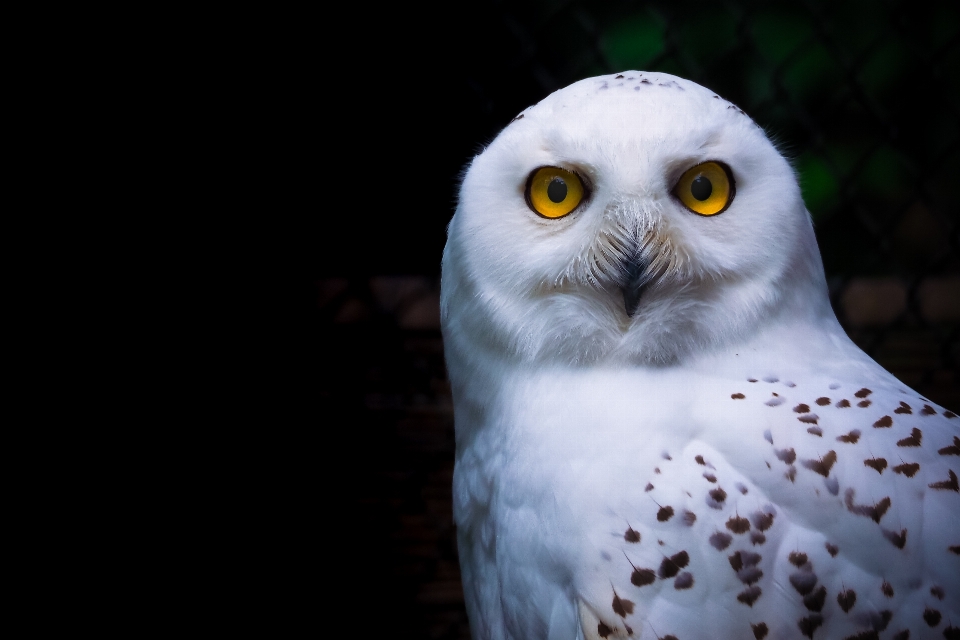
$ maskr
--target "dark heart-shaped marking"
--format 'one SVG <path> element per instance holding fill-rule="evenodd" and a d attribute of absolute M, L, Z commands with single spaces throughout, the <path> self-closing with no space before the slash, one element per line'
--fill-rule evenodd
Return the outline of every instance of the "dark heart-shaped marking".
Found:
<path fill-rule="evenodd" d="M 676 554 L 668 558 L 663 558 L 659 569 L 658 574 L 661 579 L 670 578 L 676 576 L 680 569 L 685 568 L 689 562 L 689 554 L 685 551 L 681 551 Z"/>
<path fill-rule="evenodd" d="M 809 611 L 820 612 L 824 605 L 827 594 L 826 586 L 825 588 L 822 584 L 818 589 L 804 597 L 803 600 L 804 605 Z"/>
<path fill-rule="evenodd" d="M 838 604 L 842 610 L 846 613 L 855 605 L 857 597 L 856 592 L 852 589 L 848 589 L 838 594 L 837 599 Z"/>
<path fill-rule="evenodd" d="M 938 454 L 946 456 L 951 455 L 955 455 L 960 456 L 960 437 L 954 436 L 953 439 L 953 445 L 945 447 L 938 449 Z"/>
<path fill-rule="evenodd" d="M 892 468 L 895 473 L 904 475 L 909 478 L 913 477 L 921 466 L 917 463 L 904 463 Z"/>
<path fill-rule="evenodd" d="M 839 436 L 835 439 L 840 442 L 856 444 L 860 437 L 861 433 L 859 429 L 855 429 L 844 435 Z"/>
<path fill-rule="evenodd" d="M 797 571 L 789 576 L 789 581 L 798 592 L 802 595 L 806 595 L 812 592 L 817 583 L 818 579 L 816 575 L 810 571 Z"/>
<path fill-rule="evenodd" d="M 893 616 L 893 612 L 890 610 L 883 610 L 878 613 L 870 613 L 870 623 L 875 631 L 881 632 L 885 630 Z"/>
<path fill-rule="evenodd" d="M 772 526 L 774 519 L 774 514 L 757 511 L 752 514 L 751 517 L 753 524 L 759 531 L 765 531 Z"/>
<path fill-rule="evenodd" d="M 794 448 L 788 448 L 790 449 L 776 450 L 775 448 L 774 452 L 777 458 L 782 461 L 786 464 L 792 464 L 796 458 L 796 454 Z"/>
<path fill-rule="evenodd" d="M 922 431 L 918 428 L 914 427 L 911 432 L 911 436 L 902 439 L 897 442 L 897 446 L 902 447 L 917 447 L 921 446 L 922 436 Z"/>
<path fill-rule="evenodd" d="M 709 499 L 708 504 L 714 508 L 720 508 L 720 504 L 724 502 L 727 496 L 725 490 L 720 487 L 718 487 L 708 492 Z"/>
<path fill-rule="evenodd" d="M 726 523 L 727 529 L 737 534 L 742 534 L 750 530 L 750 525 L 748 519 L 737 516 L 733 516 Z"/>
<path fill-rule="evenodd" d="M 875 428 L 888 428 L 892 426 L 893 422 L 891 416 L 883 416 L 875 422 L 872 426 Z"/>
<path fill-rule="evenodd" d="M 651 569 L 643 568 L 634 569 L 630 579 L 632 584 L 639 587 L 651 584 L 656 581 L 655 572 Z"/>
<path fill-rule="evenodd" d="M 837 459 L 836 451 L 831 450 L 818 460 L 805 460 L 801 463 L 804 467 L 813 471 L 825 477 L 828 477 L 830 470 Z"/>
<path fill-rule="evenodd" d="M 709 541 L 710 544 L 719 551 L 725 550 L 732 542 L 732 536 L 723 532 L 718 531 L 710 536 Z"/>
<path fill-rule="evenodd" d="M 934 627 L 938 626 L 942 618 L 942 614 L 937 610 L 928 607 L 924 610 L 923 617 L 924 621 L 931 627 Z"/>
<path fill-rule="evenodd" d="M 628 615 L 633 613 L 634 607 L 634 602 L 620 598 L 615 591 L 612 604 L 613 611 L 618 615 L 625 618 Z"/>
<path fill-rule="evenodd" d="M 933 489 L 940 490 L 951 490 L 960 493 L 960 486 L 958 486 L 958 477 L 954 471 L 948 469 L 948 480 L 931 483 L 928 486 Z"/>
<path fill-rule="evenodd" d="M 798 627 L 803 635 L 812 639 L 815 630 L 821 626 L 823 622 L 822 616 L 818 614 L 814 614 L 798 620 Z"/>
<path fill-rule="evenodd" d="M 694 578 L 692 574 L 688 572 L 683 572 L 678 576 L 674 582 L 674 588 L 677 590 L 683 590 L 688 589 L 693 587 L 694 583 Z"/>
<path fill-rule="evenodd" d="M 899 533 L 897 532 L 885 529 L 881 529 L 882 534 L 895 546 L 899 549 L 903 549 L 905 545 L 907 537 L 907 529 L 903 528 Z"/>
<path fill-rule="evenodd" d="M 737 572 L 738 579 L 743 583 L 749 585 L 759 581 L 763 576 L 763 572 L 759 567 L 753 566 L 747 566 Z"/>
<path fill-rule="evenodd" d="M 756 600 L 762 595 L 762 591 L 760 587 L 756 585 L 752 585 L 738 594 L 737 599 L 738 601 L 751 607 Z"/>
<path fill-rule="evenodd" d="M 858 505 L 853 502 L 855 493 L 853 488 L 848 488 L 845 493 L 845 502 L 849 511 L 854 514 L 869 517 L 878 523 L 891 505 L 891 501 L 889 497 L 885 497 L 873 505 Z"/>

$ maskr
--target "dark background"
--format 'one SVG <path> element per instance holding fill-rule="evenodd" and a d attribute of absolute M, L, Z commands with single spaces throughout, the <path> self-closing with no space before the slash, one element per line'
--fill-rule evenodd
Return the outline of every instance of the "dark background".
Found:
<path fill-rule="evenodd" d="M 361 638 L 380 633 L 399 637 L 466 639 L 468 634 L 459 581 L 450 499 L 454 444 L 452 415 L 436 309 L 441 252 L 462 166 L 523 108 L 579 78 L 629 69 L 665 71 L 694 80 L 740 106 L 765 129 L 795 165 L 817 232 L 836 312 L 853 339 L 884 366 L 927 397 L 957 411 L 960 406 L 960 82 L 960 16 L 954 2 L 555 2 L 523 0 L 427 8 L 400 4 L 273 18 L 235 36 L 242 45 L 243 109 L 250 122 L 231 148 L 251 165 L 255 180 L 239 180 L 235 187 L 258 211 L 241 252 L 265 267 L 251 275 L 255 288 L 266 295 L 250 316 L 267 318 L 251 330 L 264 337 L 268 377 L 283 382 L 264 419 L 262 469 L 253 474 L 263 512 L 283 542 L 264 564 L 283 597 L 284 616 L 307 614 L 321 629 L 330 615 Z M 333 585 L 340 596 L 322 595 Z"/>

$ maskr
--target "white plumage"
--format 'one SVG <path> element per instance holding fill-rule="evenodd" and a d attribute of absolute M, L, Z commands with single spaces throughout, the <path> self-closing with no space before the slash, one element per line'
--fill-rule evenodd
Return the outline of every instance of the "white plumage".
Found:
<path fill-rule="evenodd" d="M 908 388 L 865 355 L 845 336 L 831 309 L 814 233 L 793 171 L 755 123 L 738 108 L 696 84 L 664 73 L 628 72 L 579 81 L 524 111 L 468 166 L 444 255 L 441 305 L 445 345 L 454 398 L 457 441 L 454 501 L 466 601 L 474 639 L 656 638 L 684 640 L 750 638 L 960 638 L 960 419 Z"/>

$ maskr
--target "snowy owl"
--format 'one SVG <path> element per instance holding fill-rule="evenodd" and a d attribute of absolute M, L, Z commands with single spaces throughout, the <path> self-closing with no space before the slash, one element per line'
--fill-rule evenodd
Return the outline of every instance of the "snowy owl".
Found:
<path fill-rule="evenodd" d="M 632 638 L 670 640 L 793 638 L 913 640 L 960 637 L 960 418 L 906 387 L 849 341 L 832 312 L 812 225 L 792 168 L 745 112 L 707 89 L 672 75 L 634 71 L 577 81 L 522 112 L 468 165 L 443 256 L 441 312 L 447 363 L 453 391 L 457 446 L 453 493 L 465 598 L 474 640 Z"/>

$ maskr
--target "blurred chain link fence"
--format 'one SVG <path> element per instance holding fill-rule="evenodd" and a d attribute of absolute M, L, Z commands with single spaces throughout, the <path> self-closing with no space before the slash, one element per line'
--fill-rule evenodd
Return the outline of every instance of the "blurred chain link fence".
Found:
<path fill-rule="evenodd" d="M 611 3 L 526 1 L 478 6 L 492 46 L 482 50 L 483 64 L 467 65 L 460 82 L 476 103 L 474 130 L 491 137 L 524 107 L 579 78 L 628 69 L 665 71 L 696 81 L 745 109 L 793 162 L 817 231 L 835 311 L 854 341 L 899 378 L 925 396 L 956 411 L 960 406 L 960 14 L 956 4 L 807 2 Z M 354 398 L 378 450 L 381 476 L 368 487 L 370 526 L 387 527 L 391 575 L 409 594 L 398 616 L 414 638 L 467 638 L 450 504 L 453 446 L 452 414 L 439 333 L 439 280 L 433 275 L 322 280 L 318 285 L 318 315 L 337 374 L 324 391 L 331 400 Z"/>

